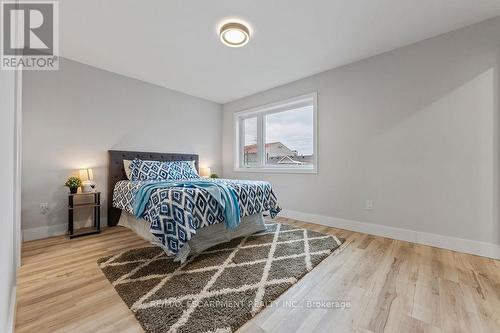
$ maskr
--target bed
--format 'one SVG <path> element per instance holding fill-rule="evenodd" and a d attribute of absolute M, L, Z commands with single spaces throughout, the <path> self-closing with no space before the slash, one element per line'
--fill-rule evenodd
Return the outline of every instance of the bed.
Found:
<path fill-rule="evenodd" d="M 176 256 L 176 260 L 185 261 L 188 255 L 199 253 L 208 248 L 246 235 L 265 230 L 263 213 L 268 211 L 273 218 L 280 210 L 269 182 L 216 179 L 195 180 L 200 187 L 191 187 L 164 186 L 156 181 L 135 179 L 129 180 L 126 174 L 123 161 L 128 160 L 158 161 L 162 162 L 191 161 L 194 168 L 198 171 L 198 155 L 190 154 L 157 153 L 124 151 L 109 151 L 108 216 L 108 226 L 119 225 L 130 229 L 146 240 L 161 247 L 170 255 Z M 237 227 L 229 228 L 229 221 L 236 220 L 224 214 L 225 210 L 206 187 L 224 188 L 233 195 L 241 222 Z M 149 187 L 153 188 L 143 197 L 144 205 L 143 214 L 137 215 L 134 206 L 144 189 Z"/>

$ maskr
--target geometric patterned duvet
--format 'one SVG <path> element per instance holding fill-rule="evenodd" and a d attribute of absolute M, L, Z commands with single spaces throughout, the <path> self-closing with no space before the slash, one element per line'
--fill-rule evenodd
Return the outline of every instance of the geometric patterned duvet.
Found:
<path fill-rule="evenodd" d="M 174 255 L 188 242 L 198 229 L 218 223 L 224 222 L 224 215 L 221 207 L 216 200 L 211 197 L 208 192 L 199 188 L 167 187 L 153 190 L 146 206 L 143 218 L 150 223 L 150 231 L 161 243 L 168 254 Z M 238 200 L 241 217 L 263 212 L 270 211 L 272 218 L 280 211 L 276 197 L 269 182 L 222 179 L 206 179 L 206 181 L 222 183 L 235 190 Z M 117 182 L 113 193 L 113 207 L 121 209 L 133 214 L 135 195 L 139 188 L 148 181 L 127 181 Z"/>

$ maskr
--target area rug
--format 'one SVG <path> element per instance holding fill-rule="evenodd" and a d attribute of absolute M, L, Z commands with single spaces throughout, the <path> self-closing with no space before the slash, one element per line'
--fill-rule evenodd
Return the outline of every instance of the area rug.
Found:
<path fill-rule="evenodd" d="M 130 250 L 116 255 L 99 259 L 98 263 L 101 269 L 123 300 L 132 311 L 146 332 L 230 332 L 235 331 L 278 297 L 341 245 L 344 241 L 336 237 L 284 224 L 267 224 L 266 231 L 213 247 L 190 259 L 182 265 L 173 261 L 161 248 L 152 246 Z"/>

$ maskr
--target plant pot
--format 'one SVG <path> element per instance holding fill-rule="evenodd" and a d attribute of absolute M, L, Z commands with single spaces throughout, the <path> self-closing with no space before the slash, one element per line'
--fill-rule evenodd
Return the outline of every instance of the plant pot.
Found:
<path fill-rule="evenodd" d="M 78 187 L 70 187 L 70 193 L 72 194 L 76 194 L 78 190 Z"/>

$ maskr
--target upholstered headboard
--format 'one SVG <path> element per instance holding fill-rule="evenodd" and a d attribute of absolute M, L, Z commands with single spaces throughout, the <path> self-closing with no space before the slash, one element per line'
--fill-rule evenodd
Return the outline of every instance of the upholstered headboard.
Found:
<path fill-rule="evenodd" d="M 109 226 L 116 226 L 120 217 L 121 210 L 112 207 L 113 196 L 113 192 L 115 185 L 118 181 L 127 179 L 123 164 L 123 160 L 131 160 L 138 158 L 143 160 L 166 161 L 195 161 L 196 170 L 199 170 L 199 156 L 195 154 L 163 153 L 152 152 L 118 151 L 110 150 L 109 152 L 108 177 L 107 199 L 108 217 L 107 222 Z"/>

